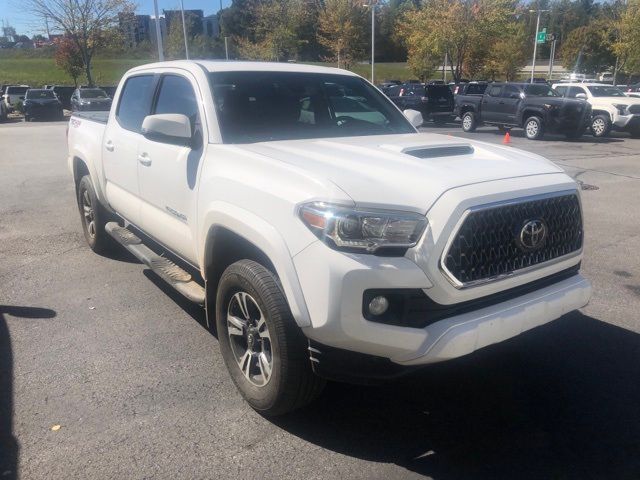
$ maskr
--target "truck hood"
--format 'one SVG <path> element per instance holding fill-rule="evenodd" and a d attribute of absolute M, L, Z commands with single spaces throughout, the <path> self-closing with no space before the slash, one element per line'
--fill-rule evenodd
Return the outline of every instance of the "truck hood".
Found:
<path fill-rule="evenodd" d="M 559 173 L 564 171 L 551 162 L 537 155 L 516 149 L 437 134 L 402 134 L 397 135 L 371 136 L 265 142 L 245 145 L 241 147 L 303 169 L 318 177 L 330 180 L 348 194 L 358 206 L 378 207 L 382 206 L 425 213 L 440 195 L 450 189 L 471 184 L 524 176 Z"/>

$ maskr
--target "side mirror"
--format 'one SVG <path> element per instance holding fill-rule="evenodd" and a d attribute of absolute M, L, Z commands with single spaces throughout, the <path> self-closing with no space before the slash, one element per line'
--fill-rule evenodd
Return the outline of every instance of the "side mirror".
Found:
<path fill-rule="evenodd" d="M 149 140 L 176 145 L 191 147 L 192 143 L 191 123 L 188 117 L 182 114 L 158 114 L 146 116 L 142 124 L 142 135 Z"/>
<path fill-rule="evenodd" d="M 404 115 L 411 124 L 413 126 L 417 128 L 421 126 L 423 126 L 422 125 L 424 121 L 421 113 L 418 111 L 410 109 L 408 109 L 403 111 Z"/>
<path fill-rule="evenodd" d="M 579 93 L 574 97 L 577 99 L 581 99 L 585 100 L 587 99 L 587 95 L 584 93 Z"/>

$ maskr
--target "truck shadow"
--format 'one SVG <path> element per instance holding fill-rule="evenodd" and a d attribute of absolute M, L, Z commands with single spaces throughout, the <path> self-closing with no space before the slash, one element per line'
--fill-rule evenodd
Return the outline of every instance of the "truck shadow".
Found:
<path fill-rule="evenodd" d="M 13 433 L 13 356 L 8 328 L 5 315 L 10 315 L 14 317 L 33 319 L 52 318 L 56 316 L 56 311 L 44 308 L 0 305 L 0 478 L 10 480 L 18 479 L 17 470 L 18 466 L 19 444 Z"/>
<path fill-rule="evenodd" d="M 481 478 L 499 479 L 560 478 L 565 479 L 640 478 L 640 335 L 576 312 L 511 340 L 448 363 L 434 365 L 400 381 L 381 387 L 364 387 L 331 383 L 321 398 L 305 409 L 271 421 L 285 430 L 323 448 L 369 461 L 393 463 L 436 479 Z"/>

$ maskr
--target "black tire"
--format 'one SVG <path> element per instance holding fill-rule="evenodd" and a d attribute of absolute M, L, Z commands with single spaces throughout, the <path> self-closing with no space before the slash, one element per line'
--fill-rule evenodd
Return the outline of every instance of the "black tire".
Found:
<path fill-rule="evenodd" d="M 525 120 L 523 128 L 524 128 L 525 134 L 526 137 L 531 140 L 537 140 L 541 139 L 544 135 L 544 124 L 541 118 L 536 116 L 531 116 Z"/>
<path fill-rule="evenodd" d="M 473 112 L 468 111 L 463 114 L 461 118 L 461 124 L 463 132 L 474 132 L 477 127 L 477 123 L 475 115 Z"/>
<path fill-rule="evenodd" d="M 89 175 L 85 175 L 79 182 L 77 192 L 77 201 L 83 229 L 84 235 L 88 245 L 96 253 L 103 253 L 112 249 L 115 244 L 115 240 L 105 231 L 105 227 L 106 223 L 116 220 L 100 203 L 97 198 L 91 179 Z M 89 208 L 88 212 L 85 207 Z"/>
<path fill-rule="evenodd" d="M 281 415 L 308 404 L 322 391 L 325 381 L 313 373 L 307 349 L 308 342 L 293 319 L 284 295 L 274 274 L 259 263 L 245 259 L 232 264 L 224 271 L 219 282 L 216 298 L 216 324 L 220 349 L 231 378 L 242 395 L 252 408 L 266 416 Z M 271 370 L 268 377 L 264 372 L 269 372 L 263 365 L 270 365 Z M 255 318 L 263 318 L 265 322 L 258 322 Z M 244 308 L 239 304 L 244 297 Z M 249 362 L 243 361 L 246 354 Z M 228 315 L 234 322 L 228 321 Z"/>
<path fill-rule="evenodd" d="M 608 136 L 611 130 L 612 125 L 609 116 L 604 114 L 599 114 L 594 116 L 591 120 L 590 128 L 593 136 L 597 138 L 600 138 Z"/>

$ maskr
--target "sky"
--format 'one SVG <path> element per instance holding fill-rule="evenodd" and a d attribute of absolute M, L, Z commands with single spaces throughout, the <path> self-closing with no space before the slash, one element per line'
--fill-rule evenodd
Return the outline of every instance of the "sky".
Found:
<path fill-rule="evenodd" d="M 18 34 L 32 35 L 46 32 L 45 26 L 35 19 L 25 11 L 19 0 L 0 0 L 0 19 L 14 27 Z M 216 13 L 220 7 L 220 0 L 183 0 L 185 9 L 199 9 L 203 10 L 205 15 Z M 154 15 L 153 0 L 133 0 L 137 7 L 137 13 Z M 180 5 L 180 0 L 158 0 L 158 8 L 161 15 L 163 9 L 178 9 Z M 231 0 L 222 0 L 223 9 L 231 3 Z"/>

